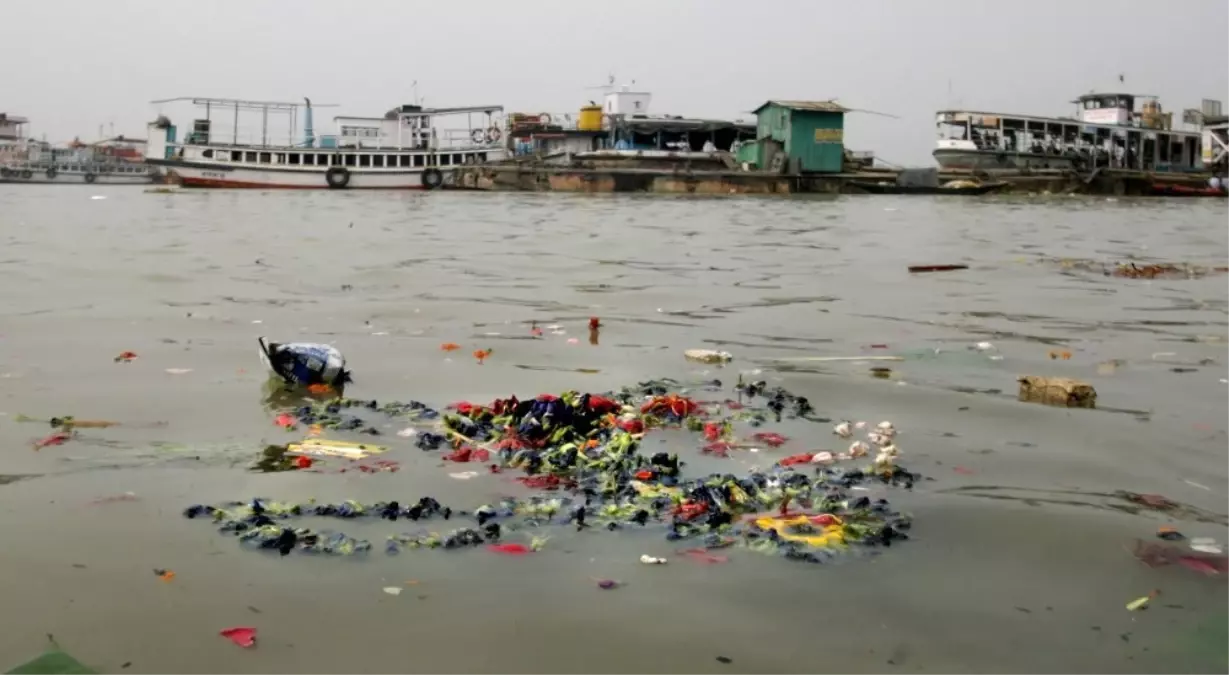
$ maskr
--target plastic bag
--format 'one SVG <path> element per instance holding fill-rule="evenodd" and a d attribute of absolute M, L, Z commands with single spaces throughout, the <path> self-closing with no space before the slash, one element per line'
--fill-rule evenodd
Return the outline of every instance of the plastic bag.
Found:
<path fill-rule="evenodd" d="M 259 337 L 261 359 L 273 372 L 291 384 L 306 386 L 321 384 L 338 387 L 352 381 L 349 372 L 345 370 L 345 358 L 340 351 L 330 345 L 310 343 L 286 343 L 266 342 L 265 337 Z"/>

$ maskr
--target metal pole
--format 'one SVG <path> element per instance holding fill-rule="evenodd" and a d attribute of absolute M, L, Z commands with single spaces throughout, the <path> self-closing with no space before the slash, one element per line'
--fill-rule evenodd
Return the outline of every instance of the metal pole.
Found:
<path fill-rule="evenodd" d="M 239 113 L 239 106 L 237 101 L 235 104 L 234 116 L 233 137 L 233 144 L 238 146 L 237 133 L 238 135 Z"/>
<path fill-rule="evenodd" d="M 262 107 L 262 147 L 267 146 L 267 128 L 268 110 L 268 106 L 266 105 Z"/>

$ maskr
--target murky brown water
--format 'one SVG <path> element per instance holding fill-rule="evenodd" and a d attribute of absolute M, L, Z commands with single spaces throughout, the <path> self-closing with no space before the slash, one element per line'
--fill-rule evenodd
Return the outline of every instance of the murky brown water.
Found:
<path fill-rule="evenodd" d="M 1136 672 L 1224 670 L 1226 645 L 1195 637 L 1201 625 L 1224 616 L 1226 582 L 1174 566 L 1151 570 L 1124 549 L 1170 521 L 1189 536 L 1227 537 L 1225 522 L 1189 522 L 1099 507 L 1115 489 L 1155 493 L 1223 515 L 1227 509 L 1226 278 L 1135 281 L 1064 269 L 1052 259 L 1142 257 L 1224 266 L 1229 243 L 1224 202 L 1030 198 L 977 201 L 883 198 L 822 200 L 690 199 L 532 195 L 218 192 L 153 196 L 136 189 L 70 188 L 0 187 L 0 474 L 26 478 L 0 486 L 0 667 L 37 655 L 49 631 L 75 656 L 103 670 L 135 672 L 915 672 Z M 727 378 L 751 369 L 809 398 L 822 416 L 895 422 L 906 466 L 933 478 L 910 494 L 884 494 L 916 517 L 914 539 L 875 559 L 818 567 L 737 551 L 727 565 L 641 566 L 640 553 L 671 556 L 675 547 L 653 533 L 559 533 L 541 556 L 506 559 L 480 551 L 376 553 L 367 561 L 259 555 L 178 514 L 185 504 L 249 498 L 374 500 L 431 494 L 453 505 L 477 504 L 514 489 L 498 475 L 451 481 L 448 467 L 391 436 L 402 471 L 389 474 L 251 474 L 244 470 L 265 443 L 285 441 L 264 410 L 255 336 L 332 342 L 346 353 L 357 380 L 350 396 L 444 402 L 575 388 L 598 391 L 658 376 Z M 1073 375 L 1095 383 L 1103 410 L 1061 410 L 1015 402 L 1016 377 L 1023 374 Z M 43 425 L 13 421 L 17 414 L 121 420 L 125 424 L 34 453 Z M 890 381 L 870 378 L 867 364 L 771 360 L 903 353 Z M 825 425 L 793 447 L 724 461 L 736 470 L 800 449 L 836 446 Z M 724 348 L 737 358 L 727 370 L 687 364 L 680 354 L 687 347 Z M 259 648 L 241 651 L 216 635 L 232 624 L 259 627 Z M 970 263 L 970 271 L 910 277 L 907 264 Z M 529 320 L 561 324 L 568 334 L 527 340 Z M 1146 612 L 1127 612 L 1124 604 L 1157 588 L 1163 593 Z M 605 323 L 599 346 L 589 345 L 585 325 L 594 314 Z M 597 591 L 593 576 L 627 581 L 618 592 Z M 495 352 L 481 368 L 466 354 L 479 346 Z M 395 598 L 380 589 L 412 579 L 420 582 Z M 152 576 L 156 566 L 178 573 L 169 585 Z M 692 439 L 672 438 L 684 454 L 696 454 Z M 130 491 L 139 501 L 93 504 Z M 130 364 L 112 362 L 125 349 L 141 355 Z M 1049 360 L 1049 350 L 1070 350 L 1071 360 Z M 450 359 L 439 343 L 463 344 Z"/>

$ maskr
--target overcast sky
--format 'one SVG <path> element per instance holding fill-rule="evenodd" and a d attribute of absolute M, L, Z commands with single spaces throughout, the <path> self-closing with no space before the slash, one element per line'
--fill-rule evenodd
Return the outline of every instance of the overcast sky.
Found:
<path fill-rule="evenodd" d="M 1199 106 L 1201 98 L 1227 99 L 1229 4 L 1226 0 L 843 0 L 451 0 L 447 2 L 407 0 L 2 0 L 0 111 L 30 117 L 30 133 L 54 141 L 96 138 L 99 127 L 141 137 L 157 110 L 147 102 L 163 97 L 200 96 L 339 103 L 329 114 L 377 115 L 412 98 L 412 81 L 429 106 L 501 104 L 511 111 L 571 111 L 602 92 L 585 88 L 603 84 L 611 74 L 653 94 L 651 113 L 734 118 L 769 98 L 836 99 L 847 106 L 891 113 L 899 120 L 858 113 L 847 120 L 847 144 L 898 163 L 927 164 L 933 144 L 933 112 L 946 106 L 1043 115 L 1071 114 L 1070 99 L 1091 90 L 1120 89 L 1159 96 L 1169 112 Z M 190 109 L 173 111 L 179 128 L 190 127 Z"/>

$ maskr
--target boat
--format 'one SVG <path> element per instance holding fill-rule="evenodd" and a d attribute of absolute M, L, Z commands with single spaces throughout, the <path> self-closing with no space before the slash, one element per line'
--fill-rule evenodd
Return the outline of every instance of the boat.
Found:
<path fill-rule="evenodd" d="M 1205 186 L 1194 186 L 1178 184 L 1153 183 L 1148 193 L 1154 196 L 1179 197 L 1214 197 L 1224 198 L 1229 197 L 1229 192 L 1223 187 L 1209 185 Z"/>
<path fill-rule="evenodd" d="M 1147 171 L 1197 172 L 1203 171 L 1202 134 L 1198 131 L 1173 128 L 1172 113 L 1164 113 L 1156 96 L 1121 93 L 1091 93 L 1075 99 L 1076 117 L 1042 117 L 970 110 L 945 110 L 937 112 L 938 139 L 932 156 L 944 170 L 1064 170 L 1088 171 L 1101 168 Z M 1142 99 L 1141 110 L 1135 111 L 1136 99 Z"/>
<path fill-rule="evenodd" d="M 957 185 L 948 184 L 939 186 L 915 185 L 902 185 L 892 182 L 883 181 L 879 182 L 850 180 L 849 185 L 872 194 L 891 195 L 950 195 L 973 196 L 988 194 L 1006 188 L 1007 182 L 970 183 L 962 181 Z"/>
<path fill-rule="evenodd" d="M 167 170 L 171 178 L 186 187 L 285 189 L 437 189 L 452 181 L 457 167 L 500 160 L 506 155 L 496 115 L 502 114 L 502 106 L 427 108 L 417 104 L 396 106 L 380 117 L 334 117 L 335 133 L 316 136 L 312 120 L 313 110 L 327 106 L 304 99 L 304 103 L 195 98 L 154 101 L 160 105 L 186 101 L 205 110 L 204 117 L 193 120 L 192 131 L 179 141 L 176 126 L 163 114 L 149 125 L 144 161 Z M 244 138 L 240 128 L 240 114 L 259 112 L 261 117 L 260 137 Z M 287 122 L 285 142 L 275 142 L 269 126 L 270 115 Z M 437 125 L 438 119 L 466 118 L 465 125 L 447 128 Z M 218 112 L 231 119 L 230 129 L 215 127 L 213 115 Z M 301 141 L 295 142 L 300 109 L 304 118 Z"/>
<path fill-rule="evenodd" d="M 16 162 L 0 165 L 0 183 L 15 184 L 143 185 L 152 184 L 159 176 L 158 171 L 144 163 L 116 161 L 98 161 L 91 159 L 58 158 L 54 160 L 43 160 Z"/>
<path fill-rule="evenodd" d="M 113 138 L 90 146 L 76 140 L 67 147 L 56 147 L 44 141 L 28 138 L 21 128 L 29 122 L 26 118 L 0 113 L 0 184 L 101 184 L 105 185 L 146 184 L 153 182 L 159 174 L 156 170 L 117 151 L 118 146 Z"/>

